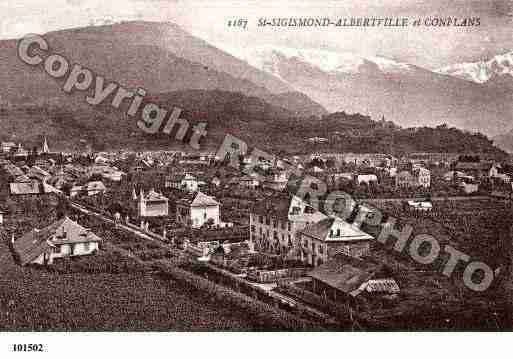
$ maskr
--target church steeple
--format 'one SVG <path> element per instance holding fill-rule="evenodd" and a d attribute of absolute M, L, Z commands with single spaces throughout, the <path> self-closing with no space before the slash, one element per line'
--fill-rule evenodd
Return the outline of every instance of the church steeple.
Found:
<path fill-rule="evenodd" d="M 41 153 L 48 153 L 50 152 L 49 149 L 46 137 L 45 135 L 42 147 Z"/>

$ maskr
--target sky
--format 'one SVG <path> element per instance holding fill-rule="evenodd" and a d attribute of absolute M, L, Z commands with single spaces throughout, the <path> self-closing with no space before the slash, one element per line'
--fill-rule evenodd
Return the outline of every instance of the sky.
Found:
<path fill-rule="evenodd" d="M 107 20 L 115 22 L 128 20 L 167 21 L 177 23 L 185 30 L 226 51 L 255 46 L 268 45 L 315 49 L 354 53 L 364 56 L 381 56 L 429 68 L 435 68 L 459 62 L 483 60 L 513 50 L 513 0 L 473 0 L 469 1 L 453 0 L 361 0 L 357 1 L 289 0 L 233 1 L 199 0 L 52 0 L 50 5 L 48 0 L 2 0 L 0 4 L 0 38 L 17 38 L 29 33 L 43 33 L 54 30 L 98 24 Z M 420 17 L 480 17 L 481 26 L 469 28 L 461 27 L 439 28 L 425 27 L 389 28 L 270 28 L 257 27 L 258 18 L 291 17 L 308 17 L 312 16 L 336 18 L 343 17 L 406 17 L 413 19 Z M 249 20 L 246 30 L 227 27 L 228 20 L 242 18 Z"/>

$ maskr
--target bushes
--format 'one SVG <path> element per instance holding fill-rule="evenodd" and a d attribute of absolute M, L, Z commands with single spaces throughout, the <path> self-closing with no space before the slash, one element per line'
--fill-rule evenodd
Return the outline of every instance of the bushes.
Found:
<path fill-rule="evenodd" d="M 81 258 L 72 258 L 57 259 L 53 265 L 46 267 L 48 270 L 63 274 L 76 273 L 92 274 L 105 273 L 117 274 L 126 273 L 137 273 L 146 271 L 150 268 L 140 263 L 135 260 L 122 255 L 116 252 L 110 252 Z"/>
<path fill-rule="evenodd" d="M 228 305 L 233 305 L 243 309 L 260 324 L 267 326 L 272 325 L 273 330 L 320 330 L 322 328 L 309 321 L 302 319 L 284 311 L 278 309 L 268 304 L 255 300 L 248 296 L 214 283 L 199 276 L 174 266 L 169 265 L 164 262 L 159 262 L 153 266 L 166 275 L 179 282 L 186 283 L 195 289 L 215 298 Z"/>

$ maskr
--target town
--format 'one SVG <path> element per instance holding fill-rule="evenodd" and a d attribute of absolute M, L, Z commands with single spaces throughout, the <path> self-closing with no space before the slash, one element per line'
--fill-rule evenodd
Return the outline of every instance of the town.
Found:
<path fill-rule="evenodd" d="M 110 329 L 128 328 L 121 320 L 140 294 L 156 300 L 149 305 L 157 307 L 160 296 L 171 296 L 164 282 L 169 279 L 193 290 L 201 301 L 215 300 L 231 307 L 233 312 L 254 314 L 251 324 L 238 322 L 238 326 L 273 330 L 329 328 L 342 330 L 403 329 L 501 329 L 510 327 L 506 314 L 510 272 L 511 212 L 513 165 L 476 153 L 411 153 L 400 157 L 387 153 L 309 153 L 287 156 L 275 161 L 240 156 L 237 168 L 229 165 L 230 158 L 219 158 L 215 152 L 152 151 L 72 152 L 52 151 L 52 144 L 42 135 L 39 146 L 27 150 L 22 143 L 2 141 L 0 151 L 0 266 L 12 269 L 6 275 L 14 275 L 10 289 L 1 288 L 0 303 L 12 309 L 1 313 L 0 322 L 5 329 Z M 291 179 L 291 168 L 324 182 L 329 190 L 349 193 L 360 207 L 373 208 L 400 220 L 400 226 L 411 225 L 417 234 L 429 234 L 486 264 L 494 271 L 493 285 L 481 294 L 467 289 L 461 281 L 463 268 L 455 267 L 453 276 L 443 276 L 434 264 L 423 265 L 377 241 L 381 225 L 357 223 L 353 214 L 345 218 L 321 210 L 296 192 L 298 181 Z M 110 303 L 122 312 L 110 314 L 91 310 L 92 319 L 70 301 L 69 308 L 33 308 L 30 297 L 19 294 L 27 290 L 50 301 L 61 299 L 64 282 L 74 299 L 84 290 L 93 289 L 101 284 L 133 286 L 117 290 L 124 304 Z M 169 328 L 165 318 L 155 322 L 138 324 L 142 329 Z M 308 142 L 323 142 L 320 137 Z M 437 262 L 449 260 L 442 256 Z"/>

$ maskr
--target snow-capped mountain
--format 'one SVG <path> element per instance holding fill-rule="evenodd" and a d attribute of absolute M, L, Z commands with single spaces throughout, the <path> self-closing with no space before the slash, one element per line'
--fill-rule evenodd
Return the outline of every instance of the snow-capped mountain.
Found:
<path fill-rule="evenodd" d="M 314 67 L 326 73 L 333 74 L 341 73 L 354 74 L 364 71 L 368 71 L 373 70 L 385 73 L 392 73 L 410 71 L 414 68 L 410 65 L 379 57 L 364 57 L 350 53 L 313 49 L 300 49 L 285 47 L 263 46 L 233 50 L 231 54 L 247 62 L 254 67 L 272 74 L 282 79 L 283 77 L 280 72 L 280 64 L 287 61 L 297 61 Z"/>
<path fill-rule="evenodd" d="M 501 76 L 509 76 L 513 78 L 513 51 L 500 55 L 498 55 L 487 61 L 483 61 L 457 64 L 451 65 L 435 70 L 435 72 L 452 76 L 482 84 L 487 82 L 493 78 Z"/>
<path fill-rule="evenodd" d="M 491 135 L 498 135 L 504 128 L 511 129 L 511 114 L 513 110 L 512 92 L 508 81 L 489 75 L 488 79 L 495 79 L 485 85 L 455 76 L 450 76 L 414 65 L 375 56 L 371 57 L 341 52 L 312 49 L 297 49 L 285 47 L 263 46 L 244 50 L 228 51 L 251 65 L 280 79 L 295 90 L 303 93 L 332 112 L 338 111 L 357 112 L 369 115 L 376 119 L 383 115 L 401 126 L 434 126 L 445 123 L 463 129 L 478 131 Z M 511 64 L 510 57 L 503 55 L 493 59 L 486 65 L 496 73 L 506 73 Z"/>

